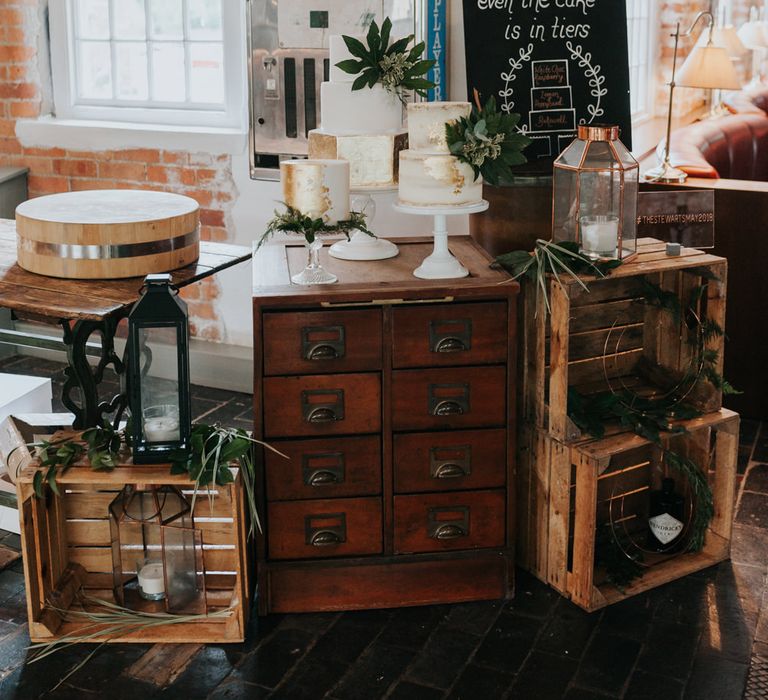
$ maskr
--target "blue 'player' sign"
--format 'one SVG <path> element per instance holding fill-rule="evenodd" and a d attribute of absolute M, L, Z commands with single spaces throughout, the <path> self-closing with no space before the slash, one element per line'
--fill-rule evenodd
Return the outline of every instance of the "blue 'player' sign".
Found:
<path fill-rule="evenodd" d="M 446 8 L 448 0 L 428 0 L 427 7 L 426 58 L 436 60 L 435 66 L 427 74 L 428 79 L 435 83 L 435 88 L 428 90 L 428 101 L 439 101 L 447 99 L 447 34 L 446 19 L 447 15 Z"/>

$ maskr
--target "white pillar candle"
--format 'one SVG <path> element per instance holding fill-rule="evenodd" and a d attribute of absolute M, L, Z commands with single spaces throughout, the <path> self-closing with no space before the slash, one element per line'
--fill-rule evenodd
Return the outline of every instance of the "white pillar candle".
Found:
<path fill-rule="evenodd" d="M 157 597 L 165 594 L 165 586 L 162 562 L 149 560 L 138 570 L 138 581 L 143 595 Z"/>
<path fill-rule="evenodd" d="M 588 255 L 596 255 L 600 257 L 616 257 L 616 250 L 618 246 L 618 228 L 619 224 L 618 217 L 613 215 L 598 215 L 596 216 L 584 216 L 580 218 L 581 228 L 581 249 Z"/>
<path fill-rule="evenodd" d="M 179 420 L 172 416 L 160 416 L 153 418 L 148 418 L 144 420 L 144 435 L 147 441 L 152 442 L 172 442 L 180 439 L 180 431 Z"/>

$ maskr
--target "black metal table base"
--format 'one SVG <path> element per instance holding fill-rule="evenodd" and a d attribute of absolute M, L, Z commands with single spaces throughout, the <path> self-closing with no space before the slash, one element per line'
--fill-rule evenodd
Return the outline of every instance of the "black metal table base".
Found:
<path fill-rule="evenodd" d="M 125 356 L 121 359 L 115 351 L 114 342 L 115 334 L 120 321 L 128 315 L 127 309 L 124 313 L 115 314 L 102 321 L 79 320 L 72 325 L 67 321 L 62 320 L 61 324 L 64 331 L 63 341 L 66 349 L 69 366 L 65 370 L 66 379 L 62 391 L 62 402 L 75 416 L 73 427 L 78 430 L 102 424 L 104 416 L 114 414 L 112 421 L 115 425 L 119 422 L 127 405 L 126 376 L 126 367 Z M 102 381 L 105 369 L 111 365 L 120 380 L 120 391 L 108 401 L 99 401 L 99 385 Z M 98 362 L 94 367 L 88 362 L 88 355 L 93 355 L 93 344 L 88 341 L 95 333 L 101 336 L 101 342 Z"/>

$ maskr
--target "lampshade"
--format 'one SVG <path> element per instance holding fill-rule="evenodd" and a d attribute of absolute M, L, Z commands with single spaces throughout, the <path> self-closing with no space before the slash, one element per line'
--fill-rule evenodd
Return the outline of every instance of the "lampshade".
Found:
<path fill-rule="evenodd" d="M 714 27 L 712 34 L 712 44 L 725 49 L 729 57 L 734 58 L 740 58 L 748 49 L 739 37 L 738 33 L 733 25 Z M 696 46 L 707 46 L 709 39 L 709 31 L 703 31 L 696 43 Z"/>
<path fill-rule="evenodd" d="M 755 20 L 750 20 L 743 25 L 737 32 L 739 38 L 746 47 L 751 50 L 764 48 L 768 47 L 768 35 L 765 28 L 765 23 Z"/>
<path fill-rule="evenodd" d="M 679 86 L 698 88 L 737 90 L 741 88 L 741 82 L 732 61 L 724 48 L 712 45 L 705 46 L 694 46 L 676 76 L 675 83 Z"/>

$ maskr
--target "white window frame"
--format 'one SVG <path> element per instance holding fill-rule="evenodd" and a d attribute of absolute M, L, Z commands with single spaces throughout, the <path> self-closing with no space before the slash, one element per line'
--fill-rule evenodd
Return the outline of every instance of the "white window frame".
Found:
<path fill-rule="evenodd" d="M 222 0 L 223 63 L 224 75 L 224 105 L 215 107 L 196 105 L 177 107 L 165 103 L 160 106 L 132 106 L 123 101 L 119 104 L 78 100 L 75 87 L 76 56 L 75 51 L 74 8 L 72 0 L 50 0 L 49 9 L 52 82 L 55 114 L 58 119 L 200 127 L 241 128 L 243 124 L 245 71 L 244 6 L 240 0 Z"/>
<path fill-rule="evenodd" d="M 657 23 L 659 9 L 657 0 L 648 0 L 649 9 L 648 24 L 648 34 L 646 40 L 641 48 L 645 55 L 646 79 L 646 90 L 645 101 L 639 110 L 632 113 L 632 125 L 636 126 L 654 118 L 655 114 L 656 83 L 657 77 L 655 73 L 657 51 L 659 46 L 659 34 L 660 28 Z M 628 11 L 632 3 L 638 0 L 633 0 L 627 3 Z M 632 69 L 632 59 L 630 55 L 630 72 Z M 631 74 L 630 76 L 630 90 L 631 88 Z M 628 24 L 628 32 L 631 30 Z"/>

